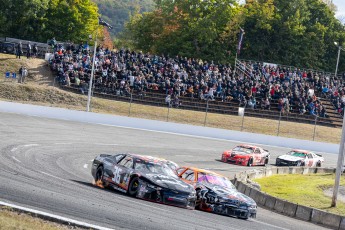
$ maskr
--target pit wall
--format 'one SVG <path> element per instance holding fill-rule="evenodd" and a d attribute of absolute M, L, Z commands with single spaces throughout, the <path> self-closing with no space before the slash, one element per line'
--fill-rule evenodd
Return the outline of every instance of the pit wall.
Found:
<path fill-rule="evenodd" d="M 251 181 L 254 179 L 280 174 L 299 174 L 322 173 L 335 173 L 335 168 L 315 168 L 293 167 L 268 167 L 270 168 L 256 169 L 249 171 L 241 172 L 235 175 L 234 183 L 237 189 L 241 192 L 255 200 L 258 205 L 259 206 L 282 214 L 288 216 L 318 224 L 324 225 L 333 229 L 341 230 L 345 230 L 345 217 L 309 207 L 297 204 L 277 198 L 260 191 L 257 184 Z"/>

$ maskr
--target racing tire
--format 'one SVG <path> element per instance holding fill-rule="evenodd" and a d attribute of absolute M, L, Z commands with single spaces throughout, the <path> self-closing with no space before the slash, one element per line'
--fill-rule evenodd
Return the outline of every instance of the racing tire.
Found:
<path fill-rule="evenodd" d="M 247 166 L 250 167 L 253 165 L 253 158 L 250 158 L 248 161 Z"/>
<path fill-rule="evenodd" d="M 139 187 L 139 181 L 138 177 L 133 177 L 130 182 L 127 192 L 129 195 L 134 197 L 135 195 L 136 197 Z"/>
<path fill-rule="evenodd" d="M 223 156 L 222 155 L 221 161 L 225 163 L 227 162 L 226 158 Z"/>
<path fill-rule="evenodd" d="M 97 169 L 95 177 L 95 182 L 97 186 L 99 182 L 99 185 L 104 187 L 103 177 L 104 175 L 104 170 L 103 166 L 99 166 Z"/>
<path fill-rule="evenodd" d="M 323 164 L 319 161 L 318 163 L 317 161 L 316 167 L 321 167 L 322 165 Z"/>
<path fill-rule="evenodd" d="M 248 220 L 250 218 L 246 217 L 237 217 L 240 219 L 244 220 Z"/>
<path fill-rule="evenodd" d="M 269 161 L 269 158 L 266 158 L 264 162 L 264 166 L 267 166 Z"/>

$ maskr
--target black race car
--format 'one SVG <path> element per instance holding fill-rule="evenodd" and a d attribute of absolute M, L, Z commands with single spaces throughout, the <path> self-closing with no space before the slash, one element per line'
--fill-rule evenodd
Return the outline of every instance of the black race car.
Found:
<path fill-rule="evenodd" d="M 96 184 L 102 187 L 111 187 L 117 190 L 139 198 L 152 201 L 191 209 L 195 209 L 196 193 L 192 186 L 182 181 L 171 168 L 167 160 L 146 156 L 131 154 L 123 154 L 111 155 L 101 154 L 94 159 L 92 166 L 91 172 Z"/>
<path fill-rule="evenodd" d="M 195 187 L 197 194 L 196 210 L 197 209 L 224 215 L 237 217 L 241 219 L 256 218 L 257 203 L 251 198 L 237 191 L 235 187 L 226 177 L 211 171 L 190 167 L 182 167 L 177 170 L 178 174 L 185 182 L 189 183 Z"/>

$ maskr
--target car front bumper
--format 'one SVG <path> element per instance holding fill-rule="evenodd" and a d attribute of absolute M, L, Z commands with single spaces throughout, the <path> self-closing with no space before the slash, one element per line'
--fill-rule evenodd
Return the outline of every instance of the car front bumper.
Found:
<path fill-rule="evenodd" d="M 194 192 L 194 194 L 175 191 L 165 188 L 155 188 L 149 187 L 149 186 L 146 182 L 140 181 L 139 184 L 139 189 L 137 195 L 138 198 L 164 204 L 180 207 L 191 209 L 195 209 L 196 196 Z"/>

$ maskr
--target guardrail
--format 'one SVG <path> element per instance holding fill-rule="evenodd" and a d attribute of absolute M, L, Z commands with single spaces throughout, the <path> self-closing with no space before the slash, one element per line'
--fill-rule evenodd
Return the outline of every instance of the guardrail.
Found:
<path fill-rule="evenodd" d="M 318 209 L 297 204 L 275 197 L 260 191 L 255 183 L 251 183 L 251 180 L 257 178 L 265 177 L 277 174 L 297 174 L 320 173 L 335 173 L 335 168 L 317 168 L 295 167 L 267 167 L 267 168 L 241 172 L 235 175 L 234 183 L 237 189 L 241 192 L 255 200 L 259 206 L 266 208 L 284 215 L 311 222 L 316 224 L 320 224 L 339 230 L 345 230 L 345 216 L 330 213 Z"/>

